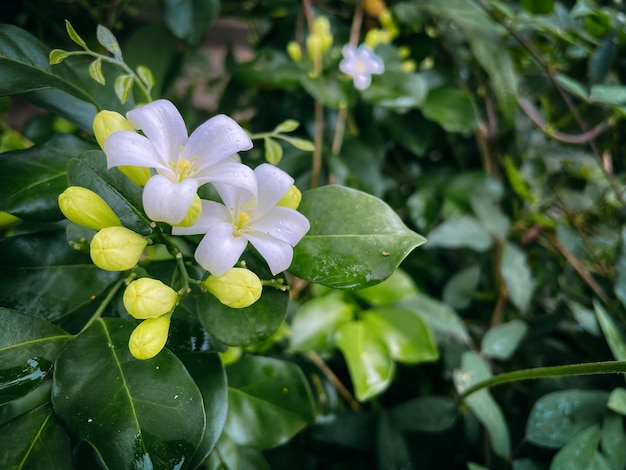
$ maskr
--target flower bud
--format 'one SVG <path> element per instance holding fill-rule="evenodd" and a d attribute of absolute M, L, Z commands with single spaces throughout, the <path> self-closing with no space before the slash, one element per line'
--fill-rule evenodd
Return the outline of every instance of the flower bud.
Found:
<path fill-rule="evenodd" d="M 260 298 L 262 290 L 262 285 L 260 280 L 256 274 L 249 270 L 244 268 L 232 268 L 221 276 L 218 277 L 211 275 L 204 283 L 210 293 L 214 295 L 220 302 L 229 307 L 234 308 L 244 308 L 250 306 Z"/>
<path fill-rule="evenodd" d="M 301 201 L 302 195 L 299 189 L 293 184 L 289 189 L 279 201 L 276 205 L 293 209 L 297 209 Z"/>
<path fill-rule="evenodd" d="M 302 57 L 302 50 L 299 44 L 295 41 L 290 41 L 287 45 L 287 52 L 290 58 L 296 63 L 301 61 Z"/>
<path fill-rule="evenodd" d="M 174 225 L 181 227 L 189 227 L 195 224 L 199 218 L 201 214 L 202 210 L 202 205 L 200 197 L 196 194 L 189 209 L 188 209 L 187 213 L 181 222 Z"/>
<path fill-rule="evenodd" d="M 64 192 L 59 195 L 58 200 L 59 208 L 68 220 L 79 225 L 95 230 L 100 230 L 107 227 L 120 226 L 122 225 L 119 219 L 107 203 L 96 193 L 86 188 L 78 186 L 70 186 Z"/>
<path fill-rule="evenodd" d="M 367 15 L 374 18 L 378 18 L 383 11 L 387 8 L 383 0 L 365 0 L 363 4 L 364 10 Z"/>
<path fill-rule="evenodd" d="M 90 255 L 95 265 L 102 269 L 110 271 L 124 271 L 133 268 L 139 260 L 147 243 L 146 239 L 138 234 L 124 227 L 110 227 L 100 230 L 93 238 L 90 245 Z"/>
<path fill-rule="evenodd" d="M 123 302 L 126 309 L 133 317 L 140 319 L 155 318 L 171 312 L 178 303 L 178 294 L 170 287 L 158 280 L 149 278 L 140 278 L 130 283 L 126 289 L 123 296 Z"/>
<path fill-rule="evenodd" d="M 118 166 L 117 168 L 127 177 L 133 182 L 139 186 L 143 187 L 151 176 L 150 169 L 145 167 L 127 166 Z"/>
<path fill-rule="evenodd" d="M 93 130 L 97 141 L 101 148 L 104 148 L 104 144 L 106 140 L 112 133 L 123 130 L 129 130 L 134 132 L 135 130 L 128 120 L 125 117 L 118 113 L 113 111 L 104 110 L 97 113 L 93 122 Z"/>
<path fill-rule="evenodd" d="M 146 319 L 137 326 L 132 333 L 129 339 L 129 349 L 132 355 L 136 358 L 142 360 L 150 359 L 157 355 L 164 347 L 167 341 L 170 324 L 170 318 L 167 314 L 159 317 Z"/>

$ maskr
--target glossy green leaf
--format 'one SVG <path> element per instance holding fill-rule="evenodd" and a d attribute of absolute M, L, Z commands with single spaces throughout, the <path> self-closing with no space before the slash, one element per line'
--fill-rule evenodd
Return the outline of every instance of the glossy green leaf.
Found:
<path fill-rule="evenodd" d="M 464 309 L 470 304 L 474 295 L 480 280 L 480 266 L 474 265 L 461 270 L 454 274 L 448 281 L 444 287 L 443 294 L 443 300 L 453 308 Z"/>
<path fill-rule="evenodd" d="M 102 60 L 99 58 L 90 63 L 89 68 L 89 75 L 98 83 L 102 85 L 106 85 L 106 80 L 102 71 Z"/>
<path fill-rule="evenodd" d="M 49 221 L 58 220 L 64 217 L 58 207 L 58 196 L 67 186 L 67 166 L 70 159 L 88 150 L 93 149 L 94 145 L 69 134 L 57 134 L 43 144 L 23 150 L 17 150 L 0 154 L 0 210 L 5 211 L 26 220 Z"/>
<path fill-rule="evenodd" d="M 462 215 L 445 221 L 431 231 L 428 235 L 428 243 L 425 248 L 429 249 L 438 247 L 447 248 L 468 248 L 477 251 L 485 251 L 491 247 L 492 243 L 492 237 L 486 227 L 475 218 L 469 215 Z"/>
<path fill-rule="evenodd" d="M 299 122 L 293 119 L 288 119 L 280 123 L 273 129 L 272 133 L 287 133 L 291 132 L 295 130 L 300 126 Z"/>
<path fill-rule="evenodd" d="M 414 296 L 406 299 L 399 304 L 414 311 L 422 317 L 429 325 L 437 335 L 444 337 L 451 336 L 462 342 L 467 342 L 470 338 L 464 323 L 455 311 L 448 305 L 432 298 L 423 293 L 419 293 Z"/>
<path fill-rule="evenodd" d="M 206 425 L 201 443 L 188 467 L 195 468 L 201 464 L 213 449 L 222 433 L 227 414 L 228 402 L 226 375 L 218 354 L 213 353 L 185 353 L 178 356 L 198 387 L 202 396 L 206 420 Z"/>
<path fill-rule="evenodd" d="M 31 103 L 67 120 L 89 134 L 93 133 L 92 126 L 94 118 L 97 112 L 96 105 L 78 98 L 60 90 L 51 88 L 36 90 L 29 92 L 24 95 Z M 96 82 L 92 82 L 100 87 Z"/>
<path fill-rule="evenodd" d="M 572 390 L 553 392 L 543 396 L 535 403 L 529 415 L 526 427 L 526 439 L 535 444 L 552 448 L 559 448 L 571 439 L 577 432 L 594 424 L 600 423 L 605 410 L 609 394 L 605 391 L 587 390 Z"/>
<path fill-rule="evenodd" d="M 438 88 L 429 92 L 425 100 L 421 105 L 421 109 L 425 116 L 441 125 L 448 132 L 460 132 L 469 131 L 475 129 L 478 124 L 478 120 L 474 103 L 470 94 L 459 89 L 458 88 Z"/>
<path fill-rule="evenodd" d="M 595 301 L 593 303 L 595 312 L 600 326 L 607 342 L 616 360 L 622 361 L 626 361 L 626 340 L 622 331 L 604 308 L 599 302 Z"/>
<path fill-rule="evenodd" d="M 508 427 L 501 409 L 487 389 L 482 389 L 467 397 L 465 401 L 476 417 L 486 427 L 494 453 L 502 457 L 507 457 L 510 452 L 510 440 Z M 491 377 L 491 372 L 483 359 L 473 351 L 466 351 L 462 357 L 461 368 L 454 371 L 453 378 L 457 392 L 461 393 L 473 385 Z"/>
<path fill-rule="evenodd" d="M 291 325 L 291 331 L 289 349 L 294 352 L 302 352 L 315 351 L 319 353 L 326 352 L 334 347 L 333 338 L 334 333 L 340 325 L 351 320 L 354 313 L 354 305 L 345 301 L 342 292 L 332 292 L 324 297 L 317 297 L 305 303 L 294 313 Z"/>
<path fill-rule="evenodd" d="M 239 445 L 223 433 L 220 438 L 214 451 L 210 455 L 204 467 L 208 470 L 244 470 L 248 469 L 261 470 L 271 470 L 261 451 L 254 448 Z"/>
<path fill-rule="evenodd" d="M 312 227 L 307 234 L 294 249 L 294 259 L 289 271 L 298 277 L 334 288 L 360 288 L 375 284 L 390 276 L 409 252 L 426 241 L 424 237 L 408 229 L 394 211 L 381 200 L 360 191 L 340 186 L 327 186 L 304 192 L 298 211 L 308 217 Z"/>
<path fill-rule="evenodd" d="M 282 157 L 283 151 L 281 145 L 274 139 L 267 137 L 262 140 L 264 141 L 265 157 L 266 161 L 276 166 L 280 161 Z"/>
<path fill-rule="evenodd" d="M 192 45 L 198 45 L 204 37 L 206 32 L 217 17 L 220 10 L 220 0 L 163 0 L 163 18 L 166 24 L 175 36 L 186 41 Z"/>
<path fill-rule="evenodd" d="M 376 329 L 364 322 L 356 321 L 342 324 L 335 333 L 335 343 L 341 351 L 346 361 L 357 401 L 366 401 L 382 393 L 391 383 L 395 370 L 395 364 L 388 349 Z"/>
<path fill-rule="evenodd" d="M 86 42 L 83 39 L 75 30 L 71 23 L 67 20 L 65 20 L 65 24 L 67 33 L 71 40 L 81 47 L 86 50 L 88 49 Z"/>
<path fill-rule="evenodd" d="M 624 431 L 623 416 L 611 412 L 605 414 L 600 435 L 600 444 L 603 452 L 610 464 L 608 467 L 615 469 L 626 468 L 626 446 L 623 445 L 626 440 L 626 432 Z"/>
<path fill-rule="evenodd" d="M 516 245 L 506 242 L 503 247 L 500 265 L 500 273 L 507 288 L 509 297 L 515 306 L 523 313 L 527 311 L 531 301 L 535 283 L 530 270 L 525 252 Z"/>
<path fill-rule="evenodd" d="M 452 427 L 456 421 L 458 416 L 458 412 L 457 407 L 453 400 L 445 396 L 437 395 L 424 395 L 399 404 L 394 406 L 391 411 L 391 415 L 395 424 L 403 430 L 408 431 L 428 432 L 429 433 L 442 432 Z"/>
<path fill-rule="evenodd" d="M 121 103 L 123 104 L 127 102 L 133 88 L 134 84 L 134 77 L 129 74 L 125 74 L 117 77 L 114 84 L 114 89 L 117 96 Z"/>
<path fill-rule="evenodd" d="M 382 282 L 376 285 L 364 289 L 360 289 L 354 292 L 359 298 L 366 301 L 372 305 L 383 305 L 393 303 L 401 300 L 417 293 L 417 289 L 415 283 L 405 270 L 398 269 Z"/>
<path fill-rule="evenodd" d="M 179 468 L 193 456 L 202 439 L 205 426 L 205 418 L 202 395 L 182 363 L 170 351 L 164 350 L 153 359 L 142 361 L 131 356 L 128 347 L 128 339 L 137 322 L 107 318 L 96 322 L 74 340 L 57 360 L 55 370 L 52 394 L 53 408 L 63 423 L 73 434 L 93 446 L 107 467 L 136 469 L 143 468 L 168 469 Z"/>
<path fill-rule="evenodd" d="M 45 404 L 12 420 L 0 427 L 0 463 L 4 469 L 36 469 L 65 470 L 73 468 L 72 450 L 69 437 L 55 417 L 49 404 Z"/>
<path fill-rule="evenodd" d="M 142 189 L 133 183 L 116 168 L 106 169 L 106 157 L 102 151 L 90 151 L 83 154 L 69 162 L 68 169 L 68 176 L 69 184 L 87 188 L 99 194 L 109 205 L 114 211 L 124 226 L 142 235 L 148 235 L 152 234 L 151 222 L 143 212 L 141 200 Z"/>
<path fill-rule="evenodd" d="M 90 255 L 73 250 L 67 242 L 64 230 L 23 235 L 0 240 L 0 257 L 3 261 L 0 267 L 0 305 L 52 321 L 68 316 L 90 303 L 118 278 L 120 273 L 100 270 L 91 262 Z"/>
<path fill-rule="evenodd" d="M 62 50 L 58 49 L 55 49 L 50 52 L 49 60 L 52 65 L 58 64 L 60 63 L 70 55 L 71 54 L 67 51 Z"/>
<path fill-rule="evenodd" d="M 481 353 L 486 356 L 491 358 L 505 360 L 510 358 L 516 350 L 528 331 L 528 326 L 521 320 L 515 319 L 508 322 L 500 324 L 494 327 L 489 329 L 483 337 L 481 343 Z"/>
<path fill-rule="evenodd" d="M 137 74 L 143 83 L 148 89 L 152 89 L 155 84 L 155 78 L 152 72 L 148 67 L 141 65 L 137 66 Z"/>
<path fill-rule="evenodd" d="M 261 449 L 265 449 L 277 446 L 286 442 L 313 420 L 313 404 L 310 388 L 301 370 L 296 364 L 268 357 L 246 356 L 226 368 L 229 389 L 228 394 L 229 404 L 228 415 L 224 430 L 233 441 L 240 445 L 246 445 Z"/>
<path fill-rule="evenodd" d="M 390 306 L 380 307 L 364 312 L 362 319 L 366 326 L 373 331 L 377 331 L 379 336 L 387 347 L 392 358 L 399 362 L 411 364 L 436 361 L 439 357 L 439 352 L 429 328 L 422 318 L 411 310 Z"/>
<path fill-rule="evenodd" d="M 50 66 L 49 59 L 50 49 L 29 33 L 14 25 L 4 24 L 0 26 L 0 74 L 3 78 L 0 84 L 0 96 L 17 94 L 45 88 L 56 88 L 88 102 L 95 103 L 94 97 L 87 93 L 74 73 L 65 63 Z"/>
<path fill-rule="evenodd" d="M 626 104 L 626 86 L 597 84 L 591 87 L 591 91 L 589 99 L 594 102 L 610 105 L 622 105 Z"/>
<path fill-rule="evenodd" d="M 608 401 L 607 408 L 611 410 L 622 415 L 626 415 L 626 389 L 622 388 L 616 388 L 611 391 Z"/>
<path fill-rule="evenodd" d="M 71 338 L 65 331 L 46 321 L 18 311 L 0 308 L 0 323 L 2 327 L 0 331 L 0 406 L 25 395 L 36 388 L 49 374 L 57 357 Z"/>
<path fill-rule="evenodd" d="M 555 456 L 550 467 L 551 470 L 584 470 L 588 468 L 596 452 L 600 437 L 600 427 L 596 424 L 581 430 L 574 435 Z"/>

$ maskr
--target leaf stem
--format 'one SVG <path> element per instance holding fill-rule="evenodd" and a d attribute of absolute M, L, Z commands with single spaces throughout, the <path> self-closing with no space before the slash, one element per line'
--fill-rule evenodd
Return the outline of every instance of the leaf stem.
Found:
<path fill-rule="evenodd" d="M 322 358 L 314 351 L 308 351 L 307 356 L 320 370 L 350 405 L 352 409 L 356 410 L 360 409 L 360 405 L 353 396 L 348 389 L 344 386 L 342 382 L 326 364 Z"/>
<path fill-rule="evenodd" d="M 107 294 L 100 305 L 96 311 L 83 327 L 78 334 L 79 335 L 91 326 L 96 320 L 100 319 L 106 308 L 121 287 L 123 285 L 136 276 L 133 272 L 132 274 L 124 278 L 119 279 L 113 286 Z"/>

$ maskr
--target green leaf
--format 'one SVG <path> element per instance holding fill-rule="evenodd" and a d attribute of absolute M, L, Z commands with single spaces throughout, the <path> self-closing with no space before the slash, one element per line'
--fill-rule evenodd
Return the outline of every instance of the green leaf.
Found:
<path fill-rule="evenodd" d="M 529 415 L 526 427 L 526 439 L 535 444 L 552 448 L 559 448 L 571 439 L 578 431 L 600 422 L 604 413 L 609 395 L 607 391 L 583 390 L 574 390 L 569 390 L 553 392 L 543 396 L 535 403 Z"/>
<path fill-rule="evenodd" d="M 83 49 L 88 50 L 87 44 L 86 43 L 82 38 L 75 30 L 71 24 L 68 20 L 65 20 L 66 32 L 67 30 L 68 35 L 72 41 L 83 48 Z"/>
<path fill-rule="evenodd" d="M 155 84 L 155 79 L 153 74 L 151 70 L 145 66 L 141 65 L 137 67 L 137 74 L 141 80 L 148 89 L 152 89 Z"/>
<path fill-rule="evenodd" d="M 3 262 L 0 266 L 0 305 L 52 321 L 58 320 L 74 313 L 91 302 L 119 277 L 120 273 L 101 270 L 91 263 L 90 255 L 73 250 L 67 242 L 64 231 L 54 231 L 15 236 L 0 241 L 0 258 Z"/>
<path fill-rule="evenodd" d="M 95 103 L 93 97 L 82 88 L 80 82 L 72 70 L 64 63 L 51 66 L 49 59 L 51 50 L 29 33 L 14 25 L 4 24 L 0 26 L 0 75 L 2 79 L 0 83 L 0 96 L 11 95 L 46 88 L 57 88 L 85 101 Z"/>
<path fill-rule="evenodd" d="M 527 261 L 526 253 L 513 244 L 506 242 L 504 244 L 500 264 L 500 273 L 507 288 L 509 297 L 515 306 L 523 313 L 527 311 L 531 301 L 535 283 Z"/>
<path fill-rule="evenodd" d="M 443 295 L 443 300 L 453 308 L 462 309 L 466 308 L 471 302 L 479 283 L 481 274 L 479 265 L 474 265 L 456 272 L 444 286 Z"/>
<path fill-rule="evenodd" d="M 334 288 L 362 288 L 378 283 L 390 276 L 409 252 L 427 241 L 424 237 L 408 229 L 397 215 L 386 203 L 367 193 L 341 186 L 327 186 L 305 192 L 298 210 L 308 218 L 312 228 L 294 249 L 294 258 L 289 271 L 298 277 Z"/>
<path fill-rule="evenodd" d="M 344 107 L 348 107 L 354 104 L 357 96 L 351 84 L 334 78 L 324 78 L 318 77 L 312 78 L 308 75 L 303 75 L 300 81 L 303 88 L 307 92 L 317 101 L 327 107 L 334 109 L 339 109 Z"/>
<path fill-rule="evenodd" d="M 163 18 L 167 26 L 177 38 L 184 40 L 192 45 L 198 45 L 202 40 L 206 32 L 218 16 L 220 9 L 220 0 L 163 0 Z"/>
<path fill-rule="evenodd" d="M 428 240 L 427 249 L 438 248 L 468 248 L 480 252 L 485 251 L 491 247 L 492 243 L 492 236 L 483 224 L 480 223 L 475 217 L 468 215 L 457 216 L 445 221 L 433 229 L 428 235 Z"/>
<path fill-rule="evenodd" d="M 589 97 L 587 90 L 584 85 L 580 82 L 572 78 L 562 74 L 557 74 L 556 78 L 558 82 L 565 90 L 584 101 L 588 101 Z"/>
<path fill-rule="evenodd" d="M 610 70 L 614 60 L 617 48 L 617 33 L 614 31 L 605 36 L 590 57 L 588 65 L 589 69 L 588 73 L 589 79 L 589 83 L 593 85 L 602 82 L 606 77 Z"/>
<path fill-rule="evenodd" d="M 280 134 L 279 138 L 285 141 L 300 150 L 309 152 L 315 150 L 314 143 L 309 140 L 281 135 Z"/>
<path fill-rule="evenodd" d="M 337 328 L 342 324 L 351 320 L 354 312 L 354 305 L 345 301 L 342 292 L 333 292 L 323 297 L 314 298 L 303 305 L 294 313 L 291 328 L 289 350 L 295 352 L 302 352 L 315 351 L 319 353 L 327 352 L 334 347 L 332 339 Z"/>
<path fill-rule="evenodd" d="M 528 330 L 527 324 L 517 318 L 506 323 L 500 324 L 488 330 L 481 340 L 481 353 L 486 356 L 491 358 L 505 360 L 509 359 L 513 354 L 525 336 Z"/>
<path fill-rule="evenodd" d="M 229 388 L 228 392 L 229 404 L 228 415 L 224 431 L 235 443 L 262 449 L 268 449 L 285 443 L 306 426 L 313 421 L 313 404 L 310 388 L 299 366 L 289 362 L 267 357 L 247 356 L 226 368 Z"/>
<path fill-rule="evenodd" d="M 96 322 L 69 344 L 56 362 L 52 394 L 53 407 L 64 425 L 75 435 L 88 442 L 96 451 L 106 467 L 135 469 L 146 468 L 164 469 L 179 466 L 191 459 L 202 438 L 205 427 L 205 417 L 202 397 L 196 385 L 181 362 L 170 351 L 164 350 L 153 359 L 141 361 L 131 356 L 128 347 L 128 340 L 136 322 L 107 318 Z"/>
<path fill-rule="evenodd" d="M 425 116 L 441 125 L 448 132 L 463 132 L 475 129 L 478 124 L 478 120 L 473 99 L 467 92 L 454 88 L 445 87 L 429 91 L 425 101 L 421 104 L 421 109 Z"/>
<path fill-rule="evenodd" d="M 622 332 L 608 313 L 599 302 L 594 301 L 593 303 L 597 318 L 602 331 L 615 359 L 621 361 L 626 361 L 626 341 Z"/>
<path fill-rule="evenodd" d="M 57 134 L 44 143 L 24 150 L 19 150 L 0 154 L 0 210 L 7 212 L 26 220 L 45 221 L 60 220 L 63 216 L 58 206 L 58 196 L 67 186 L 67 166 L 70 159 L 88 150 L 93 149 L 94 145 L 69 134 Z"/>
<path fill-rule="evenodd" d="M 607 408 L 611 410 L 622 415 L 626 415 L 626 389 L 622 388 L 616 388 L 611 391 L 608 401 Z"/>
<path fill-rule="evenodd" d="M 516 194 L 526 201 L 528 202 L 533 203 L 535 199 L 530 190 L 527 181 L 523 178 L 511 157 L 507 155 L 504 158 L 504 164 L 508 180 Z"/>
<path fill-rule="evenodd" d="M 267 137 L 263 139 L 264 141 L 265 157 L 266 161 L 276 166 L 280 161 L 282 157 L 283 152 L 282 148 L 278 142 L 271 138 Z"/>
<path fill-rule="evenodd" d="M 121 49 L 118 42 L 116 38 L 110 30 L 106 27 L 100 24 L 97 26 L 96 35 L 97 39 L 100 45 L 102 45 L 107 51 L 111 53 L 116 57 L 121 57 Z"/>
<path fill-rule="evenodd" d="M 406 441 L 402 433 L 394 424 L 388 412 L 384 411 L 379 416 L 378 424 L 377 443 L 376 450 L 378 462 L 378 468 L 407 469 L 413 468 L 411 454 Z"/>
<path fill-rule="evenodd" d="M 69 56 L 72 55 L 67 51 L 66 51 L 58 49 L 55 49 L 50 52 L 49 59 L 49 61 L 51 65 L 59 64 L 60 63 Z"/>
<path fill-rule="evenodd" d="M 487 430 L 494 453 L 504 458 L 510 454 L 510 439 L 507 425 L 500 407 L 487 389 L 482 389 L 464 399 L 478 420 L 484 425 Z M 491 373 L 487 365 L 479 355 L 471 351 L 466 351 L 462 357 L 461 368 L 455 370 L 453 375 L 454 383 L 458 393 L 461 393 L 473 385 L 491 377 Z"/>
<path fill-rule="evenodd" d="M 600 429 L 599 425 L 592 425 L 580 431 L 571 438 L 555 456 L 550 467 L 551 470 L 586 470 L 592 461 L 598 445 L 600 437 Z"/>
<path fill-rule="evenodd" d="M 443 337 L 451 336 L 462 342 L 468 342 L 470 338 L 464 323 L 454 310 L 448 305 L 432 298 L 423 293 L 419 293 L 414 296 L 410 297 L 399 303 L 402 306 L 411 309 L 421 316 L 437 334 Z"/>
<path fill-rule="evenodd" d="M 286 133 L 291 132 L 297 129 L 300 125 L 298 121 L 291 119 L 289 119 L 282 122 L 276 126 L 272 132 L 277 134 L 280 133 Z"/>
<path fill-rule="evenodd" d="M 417 293 L 417 288 L 412 278 L 402 269 L 398 269 L 386 279 L 377 285 L 355 291 L 356 296 L 372 305 L 382 305 L 394 303 L 411 296 Z"/>
<path fill-rule="evenodd" d="M 56 419 L 49 404 L 45 404 L 8 422 L 0 427 L 0 461 L 5 469 L 36 469 L 65 470 L 74 468 L 72 450 L 69 437 L 61 425 Z"/>
<path fill-rule="evenodd" d="M 3 327 L 0 331 L 0 406 L 23 396 L 36 388 L 50 374 L 54 362 L 63 348 L 71 339 L 68 333 L 48 322 L 18 311 L 0 308 L 0 323 Z"/>
<path fill-rule="evenodd" d="M 538 14 L 549 14 L 553 12 L 554 6 L 554 0 L 523 0 L 522 5 L 525 10 L 531 13 Z"/>
<path fill-rule="evenodd" d="M 335 333 L 335 342 L 343 354 L 347 364 L 356 398 L 361 402 L 366 401 L 382 393 L 391 383 L 395 370 L 395 366 L 390 353 L 381 338 L 378 331 L 365 322 L 356 321 L 342 324 Z"/>
<path fill-rule="evenodd" d="M 439 357 L 439 352 L 427 324 L 417 315 L 413 311 L 392 306 L 386 306 L 363 312 L 362 320 L 369 329 L 376 331 L 389 350 L 391 357 L 401 363 L 413 364 L 436 361 Z"/>
<path fill-rule="evenodd" d="M 261 451 L 251 447 L 239 446 L 223 432 L 216 446 L 215 451 L 210 454 L 209 458 L 205 464 L 205 468 L 213 470 L 244 470 L 248 469 L 261 470 L 271 470 Z"/>
<path fill-rule="evenodd" d="M 439 395 L 424 395 L 410 400 L 394 406 L 391 410 L 391 416 L 395 424 L 404 431 L 414 431 L 430 433 L 442 432 L 451 428 L 457 420 L 458 412 L 457 407 L 453 400 L 447 397 Z"/>
<path fill-rule="evenodd" d="M 132 90 L 134 83 L 134 76 L 127 74 L 118 76 L 115 81 L 114 88 L 116 95 L 122 104 L 126 103 Z"/>
<path fill-rule="evenodd" d="M 609 468 L 619 469 L 626 468 L 626 447 L 623 442 L 626 442 L 626 434 L 624 430 L 622 416 L 610 412 L 605 415 L 602 425 L 600 441 L 603 452 L 606 456 L 610 463 Z"/>
<path fill-rule="evenodd" d="M 397 110 L 405 110 L 411 108 L 416 108 L 422 106 L 427 98 L 428 89 L 426 81 L 421 74 L 417 73 L 393 72 L 390 71 L 383 74 L 380 78 L 374 77 L 371 86 L 367 89 L 361 92 L 364 100 L 372 104 Z"/>
<path fill-rule="evenodd" d="M 133 183 L 116 168 L 107 169 L 105 154 L 100 151 L 89 151 L 70 161 L 68 167 L 68 180 L 70 185 L 82 186 L 96 192 L 104 199 L 117 215 L 124 226 L 142 235 L 150 235 L 152 231 L 151 222 L 143 212 L 142 199 L 142 189 Z"/>
<path fill-rule="evenodd" d="M 89 74 L 93 79 L 93 80 L 102 85 L 106 85 L 106 80 L 102 71 L 102 60 L 99 58 L 90 63 L 89 68 Z"/>
<path fill-rule="evenodd" d="M 623 306 L 626 306 L 626 228 L 621 230 L 620 241 L 620 247 L 619 254 L 616 261 L 616 275 L 614 289 L 616 295 L 621 302 Z"/>
<path fill-rule="evenodd" d="M 597 85 L 592 86 L 589 100 L 595 102 L 610 105 L 622 105 L 626 104 L 626 86 L 597 84 Z"/>
<path fill-rule="evenodd" d="M 506 239 L 511 223 L 509 219 L 495 202 L 488 196 L 479 194 L 470 196 L 470 204 L 475 214 L 492 236 L 500 240 Z"/>

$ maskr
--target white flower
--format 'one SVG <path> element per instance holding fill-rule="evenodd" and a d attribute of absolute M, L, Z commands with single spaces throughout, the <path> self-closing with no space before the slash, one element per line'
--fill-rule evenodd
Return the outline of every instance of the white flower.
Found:
<path fill-rule="evenodd" d="M 344 73 L 352 76 L 354 85 L 359 90 L 365 90 L 371 85 L 371 74 L 382 74 L 384 71 L 384 63 L 367 45 L 363 44 L 358 47 L 348 44 L 343 47 L 342 52 L 344 58 L 339 65 L 339 69 Z"/>
<path fill-rule="evenodd" d="M 252 141 L 243 129 L 232 119 L 224 115 L 215 116 L 198 127 L 189 137 L 182 117 L 174 105 L 166 100 L 158 100 L 126 113 L 128 120 L 134 128 L 143 131 L 144 136 L 136 132 L 124 130 L 113 133 L 105 141 L 104 148 L 109 168 L 119 166 L 132 166 L 154 168 L 157 174 L 152 176 L 146 184 L 143 193 L 143 203 L 146 214 L 153 220 L 176 224 L 182 221 L 191 205 L 198 187 L 208 182 L 232 184 L 256 194 L 256 180 L 250 168 L 235 161 L 231 156 L 237 152 L 252 149 Z"/>
<path fill-rule="evenodd" d="M 195 258 L 201 266 L 215 276 L 221 276 L 236 264 L 249 241 L 267 262 L 271 272 L 275 275 L 285 270 L 290 266 L 293 256 L 293 248 L 310 228 L 308 218 L 293 209 L 276 205 L 295 182 L 287 173 L 269 164 L 262 164 L 254 170 L 257 179 L 258 197 L 252 196 L 247 192 L 235 187 L 219 183 L 214 185 L 225 204 L 202 200 L 203 210 L 198 222 L 190 227 L 173 227 L 173 235 L 206 234 L 196 249 Z"/>

